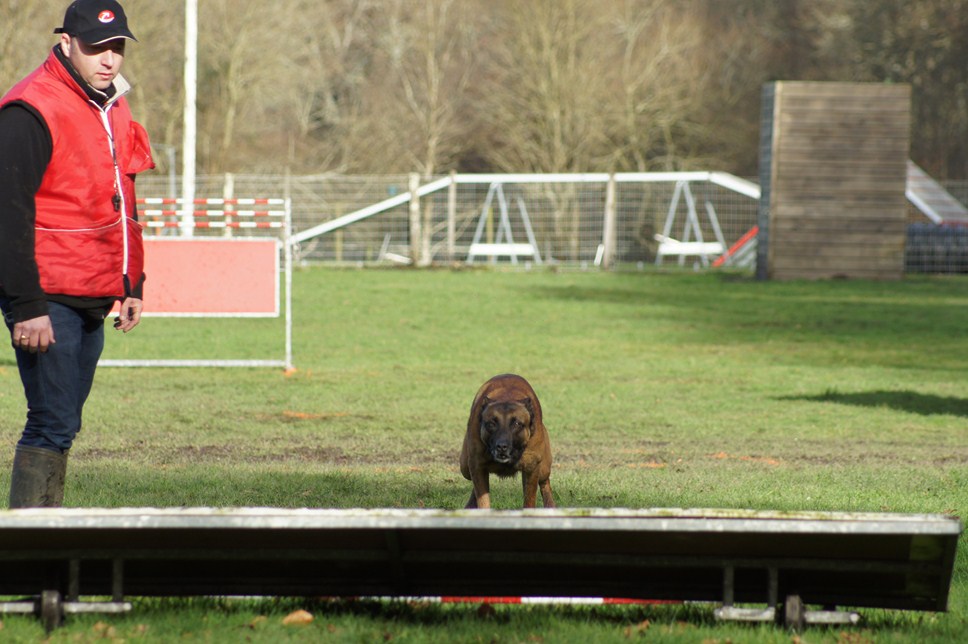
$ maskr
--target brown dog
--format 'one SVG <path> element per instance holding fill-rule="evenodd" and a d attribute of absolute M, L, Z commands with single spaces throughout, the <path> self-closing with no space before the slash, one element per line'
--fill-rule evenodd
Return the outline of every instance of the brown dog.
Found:
<path fill-rule="evenodd" d="M 540 486 L 544 508 L 555 508 L 550 483 L 552 456 L 548 432 L 543 424 L 541 406 L 533 389 L 523 377 L 512 374 L 494 376 L 480 387 L 472 405 L 460 458 L 460 468 L 464 477 L 472 482 L 473 488 L 466 508 L 490 509 L 489 475 L 493 473 L 501 477 L 510 477 L 521 471 L 525 508 L 535 508 L 537 491 Z"/>

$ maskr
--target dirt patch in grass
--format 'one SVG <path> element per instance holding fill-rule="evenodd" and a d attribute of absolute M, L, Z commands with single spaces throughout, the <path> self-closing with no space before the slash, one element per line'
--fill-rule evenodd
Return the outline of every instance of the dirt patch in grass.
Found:
<path fill-rule="evenodd" d="M 802 449 L 765 450 L 751 444 L 747 449 L 737 449 L 735 444 L 726 449 L 700 444 L 668 449 L 669 445 L 614 449 L 602 444 L 570 445 L 554 450 L 555 467 L 584 470 L 619 467 L 658 469 L 675 466 L 732 467 L 741 464 L 770 468 L 827 466 L 836 467 L 963 467 L 968 465 L 968 446 L 962 447 L 879 443 L 875 445 L 804 445 Z M 269 438 L 260 443 L 154 446 L 137 444 L 129 448 L 105 448 L 81 445 L 72 453 L 72 459 L 83 461 L 111 460 L 118 463 L 181 464 L 215 463 L 262 464 L 316 464 L 322 466 L 377 467 L 420 467 L 452 469 L 456 471 L 460 446 L 456 440 L 444 445 L 433 445 L 412 436 L 375 447 L 366 437 L 352 437 L 346 442 L 331 436 L 300 435 L 281 440 Z"/>
<path fill-rule="evenodd" d="M 457 451 L 432 450 L 406 455 L 370 450 L 350 451 L 338 446 L 294 444 L 276 449 L 261 449 L 246 445 L 183 445 L 172 447 L 154 447 L 140 450 L 139 464 L 147 463 L 161 465 L 218 463 L 222 464 L 236 463 L 240 465 L 263 464 L 317 464 L 321 466 L 382 467 L 444 467 L 456 470 L 458 466 Z M 83 462 L 103 460 L 134 463 L 131 450 L 125 449 L 84 448 L 80 446 L 72 457 Z"/>
<path fill-rule="evenodd" d="M 160 464 L 183 463 L 181 462 L 200 463 L 222 462 L 253 463 L 313 462 L 332 464 L 351 464 L 354 460 L 337 447 L 301 447 L 285 452 L 257 452 L 248 447 L 224 445 L 189 445 L 170 448 L 157 447 L 150 449 L 148 460 Z M 118 449 L 83 448 L 78 450 L 77 458 L 84 461 L 103 460 L 125 461 L 131 458 L 130 450 Z"/>

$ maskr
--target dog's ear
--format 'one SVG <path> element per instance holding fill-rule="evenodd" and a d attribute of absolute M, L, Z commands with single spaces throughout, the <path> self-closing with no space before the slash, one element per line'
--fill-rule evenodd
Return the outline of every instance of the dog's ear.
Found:
<path fill-rule="evenodd" d="M 483 395 L 476 402 L 476 408 L 473 415 L 476 416 L 477 421 L 479 426 L 483 425 L 483 413 L 485 409 L 486 409 L 490 402 L 487 396 Z"/>
<path fill-rule="evenodd" d="M 535 412 L 533 403 L 532 398 L 528 397 L 519 401 L 527 410 L 530 416 L 530 421 L 529 426 L 533 429 L 535 422 Z"/>

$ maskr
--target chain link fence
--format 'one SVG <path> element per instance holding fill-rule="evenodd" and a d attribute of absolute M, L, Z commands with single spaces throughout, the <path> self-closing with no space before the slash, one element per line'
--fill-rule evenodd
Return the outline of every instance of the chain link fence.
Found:
<path fill-rule="evenodd" d="M 519 175 L 453 175 L 416 180 L 413 175 L 350 176 L 208 175 L 196 177 L 196 198 L 291 198 L 296 261 L 318 263 L 496 263 L 526 266 L 545 264 L 620 266 L 675 265 L 703 267 L 715 264 L 750 266 L 751 254 L 740 252 L 755 243 L 759 190 L 754 182 L 718 173 L 659 173 L 655 174 Z M 968 226 L 933 224 L 911 209 L 905 267 L 908 272 L 968 272 Z M 154 175 L 139 179 L 139 197 L 171 197 L 171 187 L 179 184 L 178 177 Z M 962 203 L 968 203 L 968 181 L 943 183 L 948 192 Z M 199 235 L 243 235 L 259 233 L 225 229 L 195 232 Z M 176 229 L 145 234 L 179 234 Z M 413 188 L 420 197 L 414 202 L 409 197 Z"/>

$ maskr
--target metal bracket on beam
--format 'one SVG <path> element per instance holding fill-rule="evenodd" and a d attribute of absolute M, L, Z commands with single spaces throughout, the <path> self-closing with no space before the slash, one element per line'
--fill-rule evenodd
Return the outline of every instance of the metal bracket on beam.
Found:
<path fill-rule="evenodd" d="M 78 560 L 71 560 L 69 586 L 71 590 L 68 600 L 62 603 L 63 614 L 84 614 L 91 613 L 118 614 L 129 612 L 132 607 L 131 603 L 123 600 L 123 560 L 115 557 L 112 561 L 112 601 L 79 601 L 79 588 L 80 584 L 79 573 L 80 569 Z"/>
<path fill-rule="evenodd" d="M 723 571 L 723 606 L 714 609 L 714 616 L 717 620 L 752 622 L 773 622 L 777 620 L 778 590 L 778 569 L 772 566 L 768 568 L 767 608 L 738 608 L 733 605 L 735 598 L 735 566 L 726 564 Z M 823 610 L 807 610 L 799 596 L 791 595 L 786 600 L 783 611 L 783 623 L 798 630 L 807 624 L 816 625 L 854 625 L 859 623 L 861 618 L 858 613 L 849 611 Z"/>
<path fill-rule="evenodd" d="M 80 559 L 73 558 L 68 561 L 67 597 L 63 600 L 58 590 L 45 590 L 38 596 L 27 600 L 0 602 L 0 614 L 27 614 L 40 616 L 48 633 L 62 622 L 64 616 L 70 614 L 120 614 L 128 612 L 132 609 L 132 603 L 123 600 L 123 559 L 117 558 L 112 560 L 112 601 L 80 601 Z"/>
<path fill-rule="evenodd" d="M 773 622 L 776 618 L 776 607 L 778 590 L 778 575 L 777 570 L 774 566 L 768 569 L 769 576 L 767 593 L 768 597 L 768 607 L 764 609 L 754 608 L 738 608 L 733 605 L 735 597 L 735 567 L 731 565 L 726 565 L 723 571 L 723 605 L 714 610 L 714 618 L 721 620 L 755 622 Z"/>
<path fill-rule="evenodd" d="M 59 592 L 55 590 L 46 590 L 40 596 L 27 600 L 0 602 L 0 614 L 20 614 L 35 615 L 41 618 L 48 633 L 60 625 L 65 615 L 72 614 L 87 614 L 91 613 L 106 614 L 120 614 L 128 612 L 132 609 L 132 603 L 124 601 L 110 601 L 106 602 L 92 601 L 79 601 L 75 599 L 68 601 L 62 601 Z"/>

